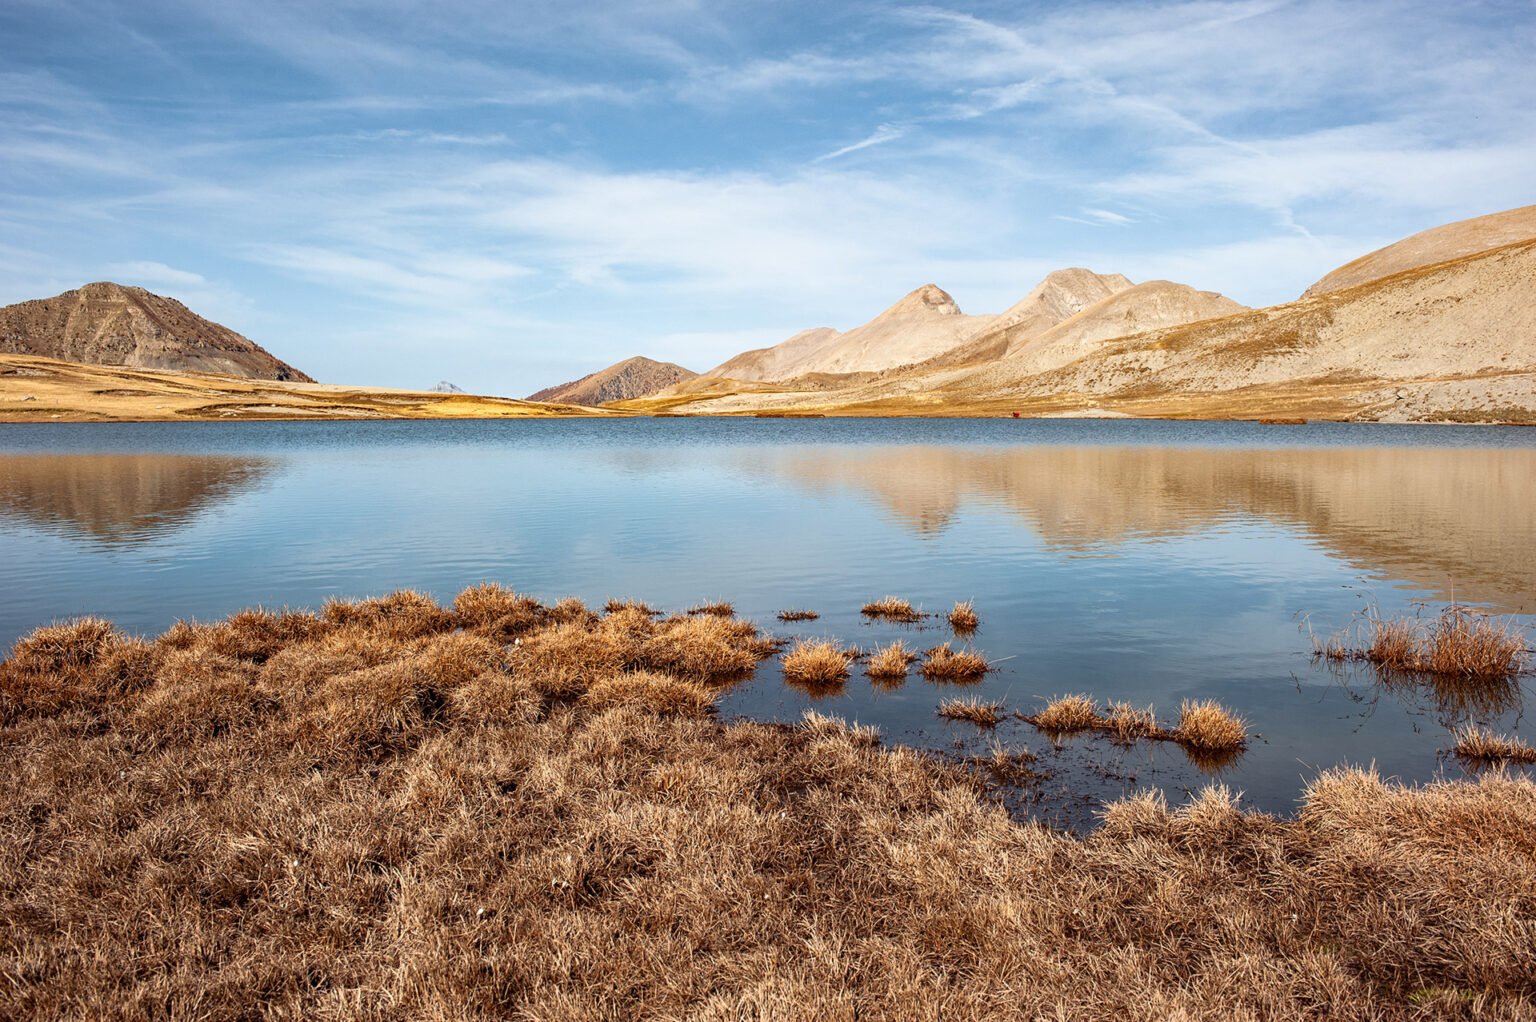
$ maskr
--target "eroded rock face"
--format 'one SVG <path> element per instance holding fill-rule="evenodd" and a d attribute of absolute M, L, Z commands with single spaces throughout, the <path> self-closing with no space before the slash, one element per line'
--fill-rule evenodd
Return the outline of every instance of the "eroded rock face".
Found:
<path fill-rule="evenodd" d="M 566 403 L 592 406 L 650 396 L 680 382 L 695 378 L 697 374 L 681 366 L 636 356 L 576 380 L 539 391 L 529 397 L 531 401 Z"/>
<path fill-rule="evenodd" d="M 234 331 L 197 315 L 178 301 L 139 288 L 98 281 L 51 298 L 28 301 L 0 308 L 0 352 L 41 356 L 73 362 L 180 371 L 209 372 L 276 381 L 313 382 L 310 377 Z"/>

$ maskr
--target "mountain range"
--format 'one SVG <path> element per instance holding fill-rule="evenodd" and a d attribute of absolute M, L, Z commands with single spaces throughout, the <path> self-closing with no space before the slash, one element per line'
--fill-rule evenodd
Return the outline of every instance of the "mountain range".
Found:
<path fill-rule="evenodd" d="M 1052 272 L 1015 305 L 997 316 L 964 316 L 952 298 L 934 284 L 923 285 L 862 326 L 844 333 L 824 327 L 798 333 L 780 344 L 739 354 L 698 376 L 617 408 L 678 414 L 993 414 L 1212 417 L 1304 416 L 1393 420 L 1536 421 L 1536 205 L 1429 229 L 1327 273 L 1294 302 L 1251 310 L 1226 297 L 1168 281 L 1133 283 L 1123 276 L 1075 268 Z"/>

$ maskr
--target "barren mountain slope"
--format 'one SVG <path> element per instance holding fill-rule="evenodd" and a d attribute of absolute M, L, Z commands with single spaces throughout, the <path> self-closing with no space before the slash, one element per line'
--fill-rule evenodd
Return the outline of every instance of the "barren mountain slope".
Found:
<path fill-rule="evenodd" d="M 1284 305 L 1132 336 L 1106 343 L 1080 360 L 1043 372 L 1027 359 L 1008 360 L 947 382 L 945 390 L 971 399 L 1019 394 L 1063 394 L 1129 398 L 1160 394 L 1182 396 L 1307 382 L 1347 384 L 1361 404 L 1407 402 L 1389 415 L 1410 417 L 1417 412 L 1473 410 L 1511 402 L 1522 408 L 1536 408 L 1529 376 L 1511 390 L 1500 379 L 1514 373 L 1536 373 L 1536 242 L 1526 242 Z M 1470 378 L 1486 380 L 1477 393 L 1443 383 Z"/>
<path fill-rule="evenodd" d="M 1303 297 L 1312 297 L 1354 286 L 1407 270 L 1463 257 L 1505 245 L 1536 238 L 1536 204 L 1440 226 L 1419 233 L 1366 255 L 1334 270 L 1306 290 Z"/>
<path fill-rule="evenodd" d="M 1012 353 L 1039 335 L 1104 300 L 1134 287 L 1130 280 L 1119 274 L 1102 275 L 1083 268 L 1069 268 L 1051 272 L 1025 296 L 966 342 L 929 360 L 923 368 L 939 368 L 991 361 Z"/>
<path fill-rule="evenodd" d="M 839 335 L 824 328 L 800 333 L 775 348 L 746 352 L 710 371 L 709 377 L 763 382 L 780 382 L 800 377 L 868 373 L 921 362 L 958 345 L 992 322 L 992 317 L 964 315 L 952 297 L 933 284 L 916 289 L 866 324 Z M 684 386 L 673 393 L 684 393 L 691 388 Z"/>
<path fill-rule="evenodd" d="M 1142 283 L 1097 302 L 1069 319 L 1014 347 L 1005 358 L 1035 372 L 1069 363 L 1090 353 L 1103 342 L 1152 330 L 1183 325 L 1248 311 L 1247 307 L 1216 292 L 1199 291 L 1186 285 L 1160 280 Z"/>
<path fill-rule="evenodd" d="M 677 409 L 700 413 L 784 411 L 932 414 L 1014 409 L 1036 414 L 1117 414 L 1211 417 L 1299 414 L 1312 417 L 1417 420 L 1536 421 L 1536 242 L 1526 242 L 1405 272 L 1353 288 L 1281 305 L 1100 342 L 1080 359 L 1042 370 L 1027 354 L 993 363 L 932 371 L 890 373 L 867 383 L 830 392 L 788 391 L 718 396 Z"/>
<path fill-rule="evenodd" d="M 597 406 L 608 402 L 647 397 L 679 382 L 693 378 L 698 374 L 675 364 L 659 362 L 637 355 L 574 381 L 541 390 L 528 397 L 529 401 L 552 402 Z"/>
<path fill-rule="evenodd" d="M 210 372 L 277 381 L 313 382 L 310 377 L 275 357 L 242 335 L 194 314 L 179 302 L 142 289 L 99 281 L 51 298 L 28 301 L 0 308 L 0 353 L 33 355 L 74 362 L 179 371 Z"/>
<path fill-rule="evenodd" d="M 795 374 L 790 367 L 815 355 L 842 335 L 831 327 L 818 327 L 799 332 L 780 344 L 770 347 L 750 350 L 739 354 L 701 375 L 706 378 L 725 378 L 748 381 L 757 381 L 783 379 Z"/>

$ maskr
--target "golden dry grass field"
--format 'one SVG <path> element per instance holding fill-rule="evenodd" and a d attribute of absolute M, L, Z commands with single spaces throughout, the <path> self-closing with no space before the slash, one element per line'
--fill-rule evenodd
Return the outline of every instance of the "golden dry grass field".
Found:
<path fill-rule="evenodd" d="M 796 727 L 717 721 L 714 695 L 777 649 L 751 623 L 712 613 L 664 617 L 633 603 L 594 612 L 572 600 L 549 607 L 495 586 L 476 587 L 445 608 L 416 593 L 328 606 L 319 614 L 248 611 L 142 641 L 95 620 L 43 628 L 17 643 L 0 672 L 0 1016 L 12 1019 L 1289 1019 L 1536 1019 L 1536 783 L 1499 774 L 1411 789 L 1353 769 L 1317 776 L 1291 821 L 1245 811 L 1231 792 L 1212 786 L 1176 808 L 1149 794 L 1108 806 L 1101 827 L 1083 839 L 1011 819 L 968 768 L 883 742 L 874 731 L 811 713 Z"/>
<path fill-rule="evenodd" d="M 203 373 L 176 373 L 115 366 L 88 365 L 22 355 L 0 354 L 0 422 L 77 421 L 336 419 L 435 419 L 529 417 L 614 414 L 579 406 L 542 403 L 474 395 L 270 381 Z"/>

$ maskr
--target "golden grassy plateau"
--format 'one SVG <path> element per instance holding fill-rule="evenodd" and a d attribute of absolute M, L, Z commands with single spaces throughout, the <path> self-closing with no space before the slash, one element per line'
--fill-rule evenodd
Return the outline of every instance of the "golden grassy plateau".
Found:
<path fill-rule="evenodd" d="M 175 372 L 67 362 L 34 356 L 0 353 L 0 422 L 81 421 L 331 419 L 434 419 L 529 417 L 606 414 L 589 408 L 460 394 L 350 387 L 300 382 L 280 382 L 197 372 Z"/>
<path fill-rule="evenodd" d="M 488 585 L 466 591 L 447 609 L 411 592 L 306 614 L 247 611 L 215 624 L 179 624 L 153 641 L 125 637 L 100 620 L 44 628 L 18 643 L 0 674 L 0 1017 L 17 1018 L 555 1019 L 560 1018 L 1101 1018 L 1536 1019 L 1536 783 L 1499 774 L 1410 790 L 1357 770 L 1319 776 L 1290 822 L 1244 811 L 1218 786 L 1175 810 L 1149 794 L 1108 807 L 1101 829 L 1081 839 L 1011 820 L 969 773 L 907 748 L 883 748 L 874 732 L 813 714 L 794 727 L 716 721 L 713 695 L 777 649 L 750 623 L 711 613 L 663 618 L 636 604 L 614 604 L 600 615 L 571 600 L 551 606 Z"/>

